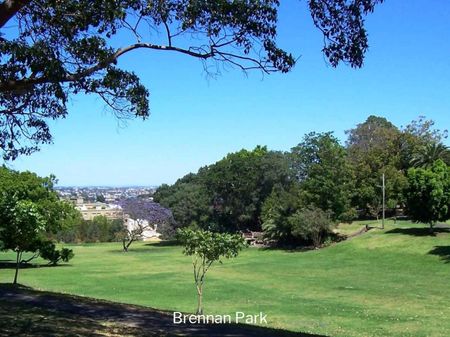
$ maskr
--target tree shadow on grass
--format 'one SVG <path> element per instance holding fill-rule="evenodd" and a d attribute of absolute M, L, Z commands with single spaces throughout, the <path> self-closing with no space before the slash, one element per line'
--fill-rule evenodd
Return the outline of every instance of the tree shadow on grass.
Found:
<path fill-rule="evenodd" d="M 129 247 L 128 252 L 124 252 L 121 246 L 118 246 L 118 249 L 110 250 L 107 252 L 114 253 L 143 253 L 156 252 L 158 251 L 153 248 L 170 247 L 180 246 L 179 242 L 175 240 L 169 240 L 165 241 L 159 241 L 146 243 L 142 246 L 136 249 L 133 245 L 133 244 Z"/>
<path fill-rule="evenodd" d="M 401 234 L 415 236 L 434 236 L 440 233 L 450 233 L 450 228 L 447 228 L 435 227 L 431 233 L 429 227 L 425 227 L 419 228 L 412 227 L 410 228 L 397 228 L 384 232 L 387 234 Z"/>
<path fill-rule="evenodd" d="M 428 252 L 428 254 L 440 256 L 441 260 L 445 261 L 445 263 L 450 263 L 450 246 L 435 246 L 433 249 Z"/>
<path fill-rule="evenodd" d="M 115 335 L 161 337 L 167 336 L 206 337 L 271 337 L 276 336 L 283 337 L 325 337 L 317 335 L 243 324 L 173 324 L 173 312 L 165 311 L 86 298 L 53 293 L 36 291 L 29 288 L 0 284 L 0 336 L 33 336 L 38 337 L 55 336 L 59 337 L 72 336 L 91 336 L 95 337 Z"/>
<path fill-rule="evenodd" d="M 66 264 L 68 263 L 62 264 L 54 265 L 46 263 L 42 264 L 34 263 L 22 263 L 19 269 L 26 269 L 41 268 L 45 268 L 68 267 L 73 266 L 70 264 Z M 16 269 L 16 262 L 12 260 L 0 260 L 0 269 Z"/>
<path fill-rule="evenodd" d="M 147 246 L 160 247 L 177 246 L 181 244 L 176 240 L 160 240 L 162 241 L 152 242 L 145 244 Z"/>
<path fill-rule="evenodd" d="M 138 248 L 133 248 L 133 246 L 130 246 L 130 247 L 126 253 L 122 248 L 108 250 L 107 252 L 109 253 L 116 254 L 123 254 L 124 256 L 129 255 L 137 254 L 142 253 L 148 253 L 146 254 L 153 253 L 158 253 L 161 251 L 154 248 L 156 247 L 151 247 L 146 245 Z"/>

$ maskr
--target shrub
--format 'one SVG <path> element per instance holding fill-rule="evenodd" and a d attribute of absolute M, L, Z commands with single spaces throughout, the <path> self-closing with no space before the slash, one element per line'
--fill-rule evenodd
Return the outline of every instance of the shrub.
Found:
<path fill-rule="evenodd" d="M 61 250 L 57 250 L 54 243 L 50 241 L 43 241 L 40 246 L 39 251 L 42 258 L 49 261 L 49 264 L 53 265 L 57 265 L 59 261 L 67 262 L 73 258 L 74 254 L 71 249 L 63 248 Z"/>
<path fill-rule="evenodd" d="M 311 205 L 297 211 L 288 218 L 291 225 L 291 231 L 293 236 L 306 240 L 311 241 L 315 248 L 320 246 L 325 238 L 331 233 L 332 228 L 334 225 L 331 219 L 330 211 L 325 211 L 315 206 Z"/>

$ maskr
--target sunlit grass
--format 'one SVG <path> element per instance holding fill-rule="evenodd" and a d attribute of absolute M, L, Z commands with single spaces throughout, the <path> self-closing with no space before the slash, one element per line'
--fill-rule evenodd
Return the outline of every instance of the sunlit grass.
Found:
<path fill-rule="evenodd" d="M 239 257 L 213 266 L 207 275 L 205 291 L 205 309 L 207 313 L 224 314 L 240 311 L 253 314 L 262 311 L 267 314 L 269 326 L 286 329 L 335 336 L 447 336 L 450 329 L 450 295 L 448 289 L 450 274 L 450 233 L 442 229 L 434 236 L 428 235 L 426 226 L 398 220 L 396 225 L 389 221 L 385 230 L 373 229 L 365 234 L 323 249 L 304 252 L 249 248 L 242 252 Z M 120 243 L 72 245 L 75 255 L 69 266 L 32 268 L 20 270 L 19 282 L 38 289 L 69 293 L 165 309 L 193 312 L 196 304 L 196 295 L 192 277 L 191 259 L 182 255 L 181 247 L 141 243 L 134 244 L 128 253 L 122 253 Z M 13 269 L 0 269 L 0 282 L 10 282 L 13 277 Z M 11 253 L 0 253 L 1 260 L 14 258 Z"/>

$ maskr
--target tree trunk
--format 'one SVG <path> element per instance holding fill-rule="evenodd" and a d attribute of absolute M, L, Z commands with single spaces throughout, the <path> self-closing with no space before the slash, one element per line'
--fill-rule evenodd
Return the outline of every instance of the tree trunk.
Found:
<path fill-rule="evenodd" d="M 430 222 L 430 229 L 429 227 L 430 234 L 433 234 L 434 232 L 434 223 L 432 222 Z"/>
<path fill-rule="evenodd" d="M 124 240 L 126 239 L 122 240 L 123 246 L 123 250 L 124 252 L 128 252 L 128 246 L 126 244 L 126 240 Z"/>
<path fill-rule="evenodd" d="M 203 296 L 202 292 L 202 288 L 201 286 L 199 287 L 198 285 L 197 289 L 198 297 L 198 304 L 196 313 L 197 315 L 201 315 L 203 314 L 202 297 Z"/>
<path fill-rule="evenodd" d="M 18 274 L 20 264 L 21 256 L 22 255 L 20 251 L 17 251 L 16 258 L 16 267 L 14 279 L 13 283 L 14 285 L 17 284 Z"/>
<path fill-rule="evenodd" d="M 127 253 L 128 251 L 129 246 L 133 243 L 131 242 L 135 242 L 134 241 L 132 238 L 131 240 L 130 239 L 126 245 L 125 250 Z"/>

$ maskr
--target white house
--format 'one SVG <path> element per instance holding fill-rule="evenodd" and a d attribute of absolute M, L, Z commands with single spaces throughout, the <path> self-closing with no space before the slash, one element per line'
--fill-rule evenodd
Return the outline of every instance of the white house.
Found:
<path fill-rule="evenodd" d="M 144 241 L 147 240 L 154 238 L 158 238 L 161 234 L 157 232 L 157 224 L 150 225 L 148 221 L 146 220 L 136 219 L 136 220 L 125 216 L 124 223 L 129 232 L 130 231 L 140 228 L 143 228 L 142 237 Z"/>

